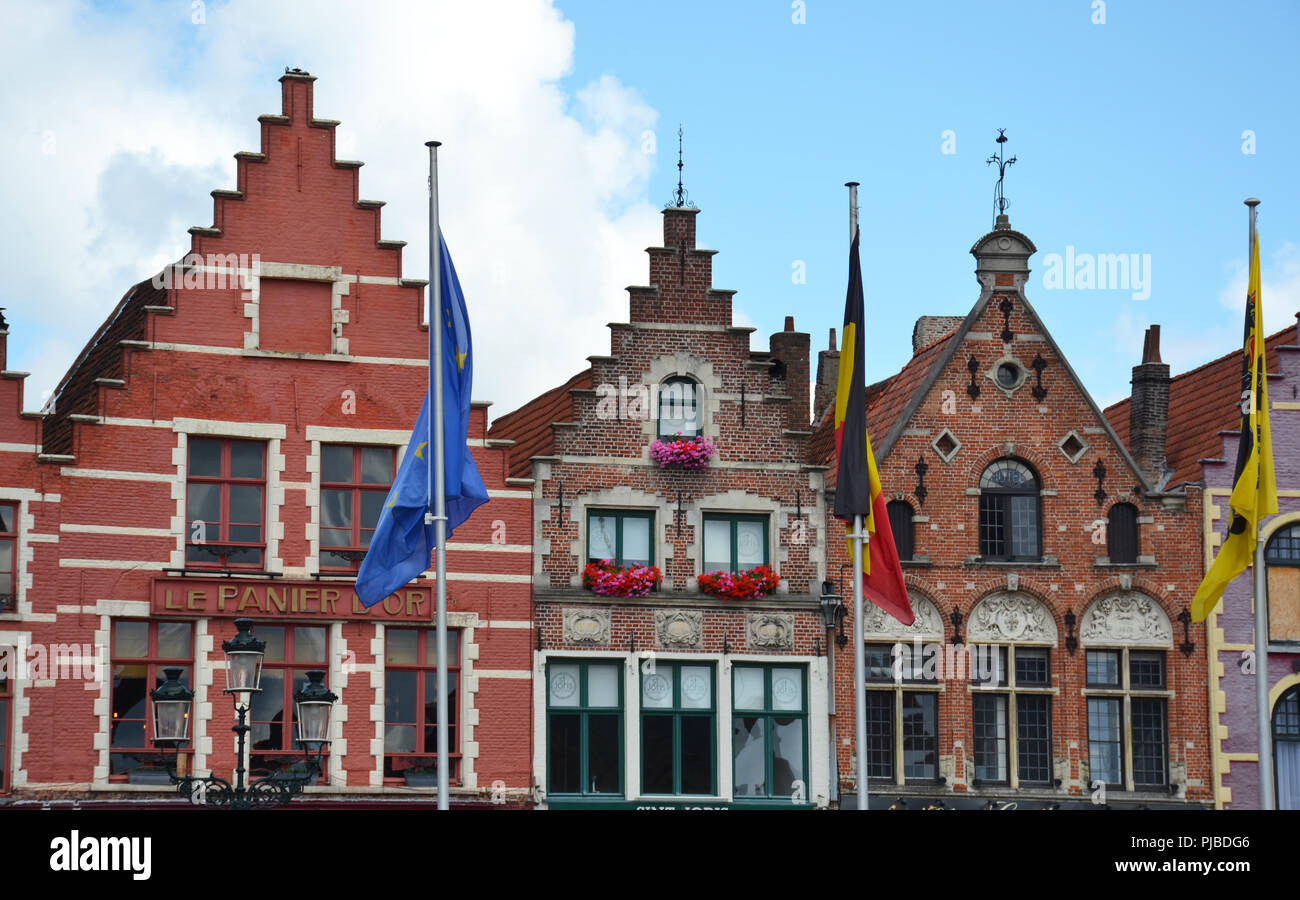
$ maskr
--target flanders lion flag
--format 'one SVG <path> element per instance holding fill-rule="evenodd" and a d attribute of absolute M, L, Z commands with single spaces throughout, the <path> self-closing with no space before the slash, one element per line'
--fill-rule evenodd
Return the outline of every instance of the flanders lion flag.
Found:
<path fill-rule="evenodd" d="M 1227 584 L 1252 563 L 1261 519 L 1278 511 L 1269 424 L 1264 335 L 1260 299 L 1260 268 L 1257 231 L 1251 254 L 1245 318 L 1241 404 L 1241 431 L 1232 492 L 1229 499 L 1230 512 L 1228 533 L 1212 565 L 1198 588 L 1191 605 L 1192 621 L 1201 623 L 1217 605 Z"/>

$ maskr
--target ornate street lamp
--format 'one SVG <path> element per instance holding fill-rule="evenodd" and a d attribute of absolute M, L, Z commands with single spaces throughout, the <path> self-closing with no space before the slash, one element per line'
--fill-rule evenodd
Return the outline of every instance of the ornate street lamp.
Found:
<path fill-rule="evenodd" d="M 324 670 L 308 671 L 308 683 L 295 693 L 299 742 L 305 747 L 305 770 L 297 774 L 276 773 L 246 783 L 244 762 L 247 736 L 252 729 L 247 722 L 252 694 L 259 692 L 265 643 L 251 635 L 252 619 L 236 619 L 237 636 L 221 645 L 226 655 L 227 686 L 223 692 L 232 695 L 238 719 L 232 730 L 238 737 L 236 775 L 234 784 L 211 774 L 204 778 L 177 775 L 173 763 L 166 766 L 177 792 L 197 805 L 243 809 L 286 804 L 319 776 L 325 750 L 329 746 L 332 705 L 339 697 L 324 686 Z M 194 693 L 181 682 L 182 667 L 167 667 L 165 683 L 149 693 L 154 704 L 154 745 L 175 752 L 190 740 L 188 728 Z"/>
<path fill-rule="evenodd" d="M 835 592 L 835 584 L 831 581 L 823 581 L 821 587 L 820 604 L 826 628 L 836 632 L 835 642 L 838 647 L 843 648 L 848 642 L 848 638 L 844 631 L 843 623 L 848 611 L 843 602 L 842 595 Z"/>

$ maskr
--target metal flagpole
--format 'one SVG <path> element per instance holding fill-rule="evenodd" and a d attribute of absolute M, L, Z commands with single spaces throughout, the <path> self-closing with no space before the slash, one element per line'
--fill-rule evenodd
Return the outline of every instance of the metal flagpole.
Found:
<path fill-rule="evenodd" d="M 853 546 L 854 630 L 855 726 L 857 782 L 857 810 L 867 810 L 869 805 L 867 766 L 864 675 L 865 663 L 863 624 L 864 606 L 863 566 L 865 533 L 863 515 L 854 515 Z M 850 242 L 857 234 L 858 225 L 857 206 L 857 183 L 850 181 Z M 864 335 L 854 333 L 855 347 L 847 349 L 855 363 L 857 359 L 857 343 L 864 340 Z M 865 374 L 854 371 L 853 378 L 865 380 Z"/>
<path fill-rule="evenodd" d="M 426 510 L 426 525 L 434 522 L 436 538 L 436 587 L 437 719 L 437 806 L 439 810 L 449 810 L 448 728 L 447 689 L 446 574 L 446 516 L 443 402 L 443 310 L 441 284 L 438 208 L 437 153 L 440 141 L 429 141 L 430 165 L 430 306 L 429 325 L 432 337 L 430 400 L 430 421 L 434 466 L 430 467 L 432 510 Z"/>
<path fill-rule="evenodd" d="M 1256 694 L 1258 754 L 1258 774 L 1260 793 L 1260 808 L 1266 810 L 1275 809 L 1273 758 L 1269 701 L 1268 618 L 1265 561 L 1265 544 L 1260 526 L 1253 560 Z M 1244 201 L 1249 210 L 1249 243 L 1247 263 L 1248 273 L 1253 263 L 1256 237 L 1256 208 L 1261 201 L 1251 198 Z M 1258 387 L 1253 383 L 1257 377 L 1253 358 L 1250 362 L 1252 389 Z M 1254 339 L 1263 340 L 1263 334 L 1257 333 Z M 1260 409 L 1259 415 L 1267 415 L 1267 409 Z M 1256 296 L 1256 304 L 1262 298 Z"/>

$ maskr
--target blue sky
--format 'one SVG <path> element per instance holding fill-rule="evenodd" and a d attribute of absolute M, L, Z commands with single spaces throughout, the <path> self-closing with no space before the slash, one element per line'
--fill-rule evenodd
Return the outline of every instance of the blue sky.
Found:
<path fill-rule="evenodd" d="M 659 156 L 650 199 L 664 203 L 675 184 L 673 125 L 680 119 L 686 132 L 686 186 L 700 208 L 699 239 L 715 249 L 715 284 L 739 290 L 736 304 L 766 335 L 791 312 L 819 350 L 841 314 L 846 274 L 847 180 L 859 180 L 868 324 L 868 379 L 884 377 L 906 361 L 917 314 L 965 314 L 978 295 L 969 248 L 991 225 L 994 174 L 984 161 L 995 149 L 996 128 L 1008 129 L 1007 155 L 1018 156 L 1005 182 L 1011 222 L 1038 246 L 1027 294 L 1085 383 L 1101 403 L 1125 396 L 1146 323 L 1161 322 L 1166 359 L 1178 371 L 1230 351 L 1239 338 L 1244 289 L 1247 196 L 1259 197 L 1266 308 L 1273 330 L 1285 326 L 1300 309 L 1295 248 L 1300 241 L 1300 169 L 1295 164 L 1300 122 L 1295 115 L 1300 7 L 1293 3 L 1109 2 L 1101 25 L 1089 0 L 1050 2 L 857 4 L 807 0 L 804 25 L 793 24 L 790 2 L 618 4 L 565 0 L 559 6 L 578 26 L 573 82 L 610 70 L 661 113 Z M 1151 254 L 1150 298 L 1134 301 L 1133 291 L 1045 290 L 1043 256 L 1071 246 L 1081 253 Z M 791 284 L 795 259 L 806 262 L 807 283 Z M 955 132 L 956 154 L 942 154 L 943 131 Z M 1256 153 L 1241 152 L 1246 129 L 1256 133 Z M 1236 312 L 1219 295 L 1229 289 Z"/>
<path fill-rule="evenodd" d="M 605 323 L 627 318 L 625 286 L 646 281 L 644 247 L 660 242 L 660 210 L 676 186 L 676 124 L 686 127 L 686 188 L 700 209 L 699 240 L 715 249 L 715 285 L 736 290 L 736 318 L 757 327 L 756 350 L 790 313 L 818 351 L 842 314 L 847 265 L 847 180 L 859 180 L 869 344 L 867 378 L 884 378 L 907 361 L 913 322 L 921 314 L 966 314 L 978 295 L 969 248 L 991 226 L 994 173 L 985 164 L 1001 126 L 1017 159 L 1005 185 L 1012 225 L 1037 243 L 1027 294 L 1092 394 L 1103 405 L 1125 396 L 1147 323 L 1161 323 L 1164 358 L 1179 372 L 1232 350 L 1240 335 L 1245 279 L 1247 195 L 1260 197 L 1266 325 L 1277 331 L 1300 310 L 1300 126 L 1294 113 L 1300 7 L 1293 3 L 1107 2 L 1102 25 L 1093 1 L 864 4 L 820 0 L 717 3 L 513 0 L 502 4 L 210 0 L 196 22 L 192 3 L 52 1 L 12 8 L 0 45 L 0 78 L 24 88 L 0 95 L 0 148 L 20 176 L 0 181 L 0 239 L 18 265 L 0 288 L 12 327 L 9 368 L 31 371 L 25 407 L 35 410 L 127 287 L 188 250 L 187 226 L 212 222 L 211 189 L 234 187 L 234 152 L 258 149 L 257 114 L 279 111 L 278 76 L 288 64 L 316 73 L 316 115 L 340 120 L 339 156 L 363 159 L 361 196 L 385 200 L 383 236 L 407 241 L 406 274 L 425 276 L 424 139 L 441 138 L 443 221 L 476 327 L 476 394 L 504 413 L 574 373 L 609 344 Z M 1135 290 L 1050 290 L 1043 282 L 1048 256 L 1132 253 L 1149 261 L 1149 298 L 1134 299 Z M 646 131 L 654 133 L 657 153 L 644 153 Z"/>

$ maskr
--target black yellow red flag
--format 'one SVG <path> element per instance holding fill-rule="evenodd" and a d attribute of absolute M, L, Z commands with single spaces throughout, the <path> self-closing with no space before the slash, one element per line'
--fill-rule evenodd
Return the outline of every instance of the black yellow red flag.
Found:
<path fill-rule="evenodd" d="M 886 511 L 886 504 L 869 438 L 866 421 L 864 302 L 859 254 L 859 236 L 855 228 L 850 250 L 849 273 L 835 411 L 835 435 L 837 459 L 837 479 L 834 514 L 849 523 L 861 514 L 868 539 L 864 547 L 863 587 L 865 596 L 904 625 L 912 625 L 915 617 L 909 601 L 901 566 Z"/>
<path fill-rule="evenodd" d="M 1229 500 L 1228 533 L 1214 561 L 1198 588 L 1191 604 L 1191 621 L 1202 622 L 1218 604 L 1227 585 L 1253 562 L 1261 518 L 1278 512 L 1269 424 L 1265 343 L 1262 321 L 1258 236 L 1256 232 L 1251 255 L 1245 319 L 1241 392 L 1241 430 L 1232 491 Z"/>

